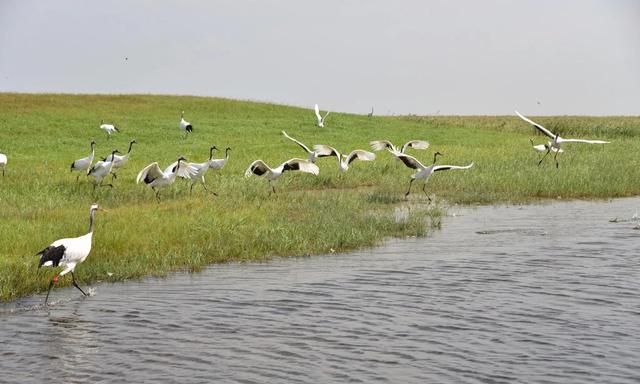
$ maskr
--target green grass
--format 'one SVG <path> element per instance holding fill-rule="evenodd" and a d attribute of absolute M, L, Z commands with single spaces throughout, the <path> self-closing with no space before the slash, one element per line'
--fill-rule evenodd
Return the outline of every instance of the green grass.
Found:
<path fill-rule="evenodd" d="M 116 281 L 150 275 L 162 275 L 175 270 L 197 270 L 208 264 L 231 261 L 267 260 L 272 257 L 337 252 L 375 245 L 388 236 L 420 236 L 439 223 L 445 208 L 441 202 L 462 203 L 526 202 L 551 198 L 607 198 L 640 194 L 640 117 L 534 117 L 536 121 L 563 135 L 611 140 L 607 146 L 567 145 L 556 170 L 551 160 L 537 168 L 538 155 L 530 148 L 529 138 L 541 143 L 547 140 L 534 134 L 531 127 L 516 117 L 377 117 L 332 113 L 324 129 L 317 128 L 312 110 L 269 104 L 200 97 L 0 94 L 0 151 L 9 156 L 6 178 L 0 180 L 0 300 L 5 301 L 46 289 L 54 270 L 37 268 L 36 253 L 56 239 L 81 235 L 87 230 L 89 205 L 96 200 L 110 212 L 98 212 L 92 254 L 76 271 L 82 285 L 97 281 Z M 320 175 L 286 173 L 276 184 L 278 194 L 270 195 L 266 180 L 243 177 L 244 169 L 258 157 L 274 166 L 291 157 L 306 157 L 298 147 L 280 135 L 282 129 L 310 146 L 317 143 L 329 144 L 344 152 L 357 148 L 368 149 L 369 140 L 388 139 L 399 145 L 409 139 L 427 139 L 433 144 L 429 150 L 411 152 L 420 160 L 429 164 L 435 149 L 443 153 L 440 163 L 465 164 L 474 161 L 476 166 L 470 170 L 437 173 L 429 182 L 428 190 L 437 201 L 429 206 L 418 182 L 408 200 L 403 198 L 412 172 L 383 151 L 374 162 L 355 162 L 345 175 L 338 172 L 335 158 L 319 159 Z M 134 184 L 137 171 L 155 160 L 163 167 L 182 155 L 197 163 L 205 160 L 211 145 L 232 148 L 228 165 L 221 172 L 207 174 L 207 185 L 220 196 L 212 197 L 197 186 L 189 196 L 187 183 L 179 181 L 161 192 L 162 201 L 159 205 L 148 187 Z M 78 185 L 68 167 L 73 160 L 88 155 L 90 140 L 97 140 L 97 155 L 106 156 L 114 147 L 126 152 L 129 139 L 138 140 L 128 164 L 120 172 L 113 189 L 100 188 L 94 194 L 84 175 Z M 177 127 L 181 110 L 194 125 L 194 133 L 184 141 Z M 108 140 L 98 126 L 101 119 L 117 124 L 123 131 Z"/>

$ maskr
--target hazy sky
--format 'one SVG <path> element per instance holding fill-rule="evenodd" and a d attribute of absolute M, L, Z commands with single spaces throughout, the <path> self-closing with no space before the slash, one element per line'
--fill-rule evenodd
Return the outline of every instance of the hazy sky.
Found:
<path fill-rule="evenodd" d="M 373 105 L 376 114 L 511 114 L 515 108 L 529 115 L 582 114 L 640 114 L 640 0 L 469 0 L 447 1 L 411 0 L 326 0 L 322 1 L 288 0 L 171 1 L 115 0 L 0 0 L 0 91 L 96 93 L 152 93 L 206 95 L 282 103 L 310 107 L 317 102 L 323 109 L 366 114 Z"/>

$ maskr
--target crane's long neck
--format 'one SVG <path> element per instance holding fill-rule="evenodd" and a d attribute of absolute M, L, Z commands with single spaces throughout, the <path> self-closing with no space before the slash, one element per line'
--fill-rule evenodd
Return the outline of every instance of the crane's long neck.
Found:
<path fill-rule="evenodd" d="M 440 154 L 436 152 L 434 155 L 433 161 L 433 165 L 435 165 L 437 160 L 437 156 Z"/>
<path fill-rule="evenodd" d="M 131 143 L 130 141 L 129 148 L 127 154 L 128 154 L 130 153 L 132 149 L 132 145 L 134 144 L 133 140 Z"/>
<path fill-rule="evenodd" d="M 225 159 L 228 159 L 229 155 L 229 152 L 230 148 L 226 148 L 225 153 Z"/>
<path fill-rule="evenodd" d="M 216 149 L 212 147 L 211 149 L 210 147 L 210 154 L 209 161 L 213 160 L 212 159 L 213 153 L 213 151 Z"/>
<path fill-rule="evenodd" d="M 90 212 L 89 224 L 89 228 L 88 233 L 92 233 L 93 231 L 94 223 L 95 209 L 92 209 Z"/>

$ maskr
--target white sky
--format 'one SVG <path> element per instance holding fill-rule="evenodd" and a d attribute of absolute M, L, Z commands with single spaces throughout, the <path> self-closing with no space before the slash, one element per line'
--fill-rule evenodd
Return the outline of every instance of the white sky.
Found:
<path fill-rule="evenodd" d="M 227 0 L 198 1 L 140 0 L 0 0 L 0 91 L 96 93 L 151 93 L 205 95 L 274 102 L 309 107 L 318 102 L 322 109 L 366 114 L 373 105 L 376 114 L 512 114 L 515 108 L 528 115 L 597 115 L 640 114 L 640 0 L 460 0 L 456 1 L 400 0 L 322 0 Z"/>

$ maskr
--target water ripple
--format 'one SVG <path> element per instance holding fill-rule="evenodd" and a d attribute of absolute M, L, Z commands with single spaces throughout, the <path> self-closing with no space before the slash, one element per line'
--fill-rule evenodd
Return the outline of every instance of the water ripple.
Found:
<path fill-rule="evenodd" d="M 425 239 L 391 240 L 381 248 L 348 254 L 277 260 L 271 263 L 215 265 L 198 274 L 179 274 L 166 278 L 96 286 L 92 298 L 79 297 L 75 289 L 55 289 L 49 309 L 42 306 L 42 294 L 0 306 L 0 382 L 40 382 L 51 379 L 74 382 L 138 382 L 329 383 L 334 382 L 379 383 L 636 383 L 640 381 L 640 340 L 635 336 L 640 326 L 640 311 L 637 246 L 638 231 L 632 230 L 627 220 L 640 204 L 640 199 L 622 199 L 604 203 L 577 202 L 525 207 L 488 207 L 466 210 L 445 221 L 444 229 Z M 608 222 L 611 216 L 621 218 L 616 222 Z"/>

